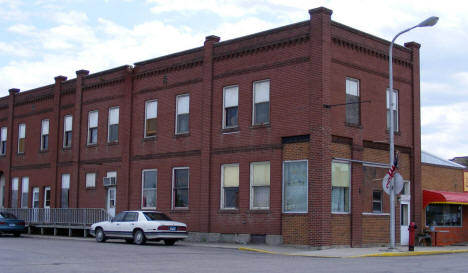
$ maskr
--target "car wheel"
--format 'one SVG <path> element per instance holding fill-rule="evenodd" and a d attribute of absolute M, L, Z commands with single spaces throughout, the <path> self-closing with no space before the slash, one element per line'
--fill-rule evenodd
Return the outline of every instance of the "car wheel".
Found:
<path fill-rule="evenodd" d="M 17 232 L 13 233 L 14 237 L 20 237 L 21 233 L 20 232 Z"/>
<path fill-rule="evenodd" d="M 164 240 L 165 245 L 170 246 L 174 245 L 176 241 L 177 240 L 168 239 L 166 240 Z"/>
<path fill-rule="evenodd" d="M 146 240 L 144 233 L 142 230 L 136 230 L 134 233 L 133 239 L 134 243 L 138 245 L 142 245 L 145 244 Z"/>
<path fill-rule="evenodd" d="M 125 242 L 129 244 L 133 243 L 134 240 L 132 239 L 125 239 Z"/>
<path fill-rule="evenodd" d="M 105 234 L 104 233 L 102 229 L 103 228 L 97 228 L 95 232 L 96 234 L 96 241 L 99 242 L 105 242 L 106 240 Z"/>

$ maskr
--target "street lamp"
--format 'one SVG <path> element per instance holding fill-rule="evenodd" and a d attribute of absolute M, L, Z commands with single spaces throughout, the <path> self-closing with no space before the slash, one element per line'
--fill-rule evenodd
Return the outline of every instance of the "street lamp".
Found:
<path fill-rule="evenodd" d="M 434 26 L 437 22 L 439 18 L 434 16 L 432 16 L 412 27 L 402 31 L 395 36 L 392 41 L 389 48 L 389 100 L 390 124 L 389 128 L 390 156 L 390 167 L 392 167 L 394 160 L 394 121 L 393 110 L 394 106 L 393 99 L 393 76 L 392 53 L 393 45 L 395 41 L 400 35 L 418 27 L 427 27 Z M 390 201 L 390 249 L 395 249 L 395 193 L 393 184 L 395 183 L 393 177 L 391 182 Z"/>

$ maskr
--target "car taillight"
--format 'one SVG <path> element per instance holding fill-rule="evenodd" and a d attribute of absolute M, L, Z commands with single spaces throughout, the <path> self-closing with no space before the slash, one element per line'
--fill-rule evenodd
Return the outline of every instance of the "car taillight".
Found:
<path fill-rule="evenodd" d="M 187 228 L 183 226 L 181 226 L 177 227 L 177 230 L 180 231 L 186 231 L 187 229 Z"/>
<path fill-rule="evenodd" d="M 25 222 L 19 222 L 18 225 L 25 225 Z"/>
<path fill-rule="evenodd" d="M 0 225 L 5 225 L 7 223 L 5 222 L 0 222 Z"/>
<path fill-rule="evenodd" d="M 159 225 L 158 230 L 169 230 L 169 226 L 160 226 Z"/>

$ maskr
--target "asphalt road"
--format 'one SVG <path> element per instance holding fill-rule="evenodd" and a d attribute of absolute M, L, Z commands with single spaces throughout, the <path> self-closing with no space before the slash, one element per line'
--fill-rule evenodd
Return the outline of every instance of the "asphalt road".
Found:
<path fill-rule="evenodd" d="M 29 238 L 25 236 L 18 238 L 4 236 L 0 238 L 0 273 L 31 272 L 164 272 L 172 273 L 193 272 L 213 273 L 228 272 L 241 272 L 258 273 L 285 272 L 289 273 L 298 272 L 412 272 L 468 272 L 468 253 L 442 255 L 403 257 L 358 258 L 317 258 L 275 255 L 242 251 L 231 249 L 190 245 L 178 242 L 175 246 L 166 246 L 161 243 L 152 242 L 143 246 L 138 246 L 115 240 L 111 240 L 106 243 L 97 243 L 90 240 Z"/>

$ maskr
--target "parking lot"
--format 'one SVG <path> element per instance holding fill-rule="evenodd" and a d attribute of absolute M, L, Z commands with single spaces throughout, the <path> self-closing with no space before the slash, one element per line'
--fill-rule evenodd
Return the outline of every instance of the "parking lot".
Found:
<path fill-rule="evenodd" d="M 319 258 L 275 255 L 242 251 L 235 248 L 223 248 L 215 245 L 211 246 L 193 243 L 179 242 L 174 246 L 166 246 L 162 243 L 151 242 L 142 246 L 127 244 L 122 240 L 111 240 L 106 243 L 98 243 L 91 239 L 60 237 L 42 237 L 25 235 L 19 238 L 8 236 L 0 236 L 0 272 L 175 272 L 277 272 L 450 272 L 465 272 L 468 267 L 468 253 L 458 254 L 408 257 L 352 258 Z"/>

